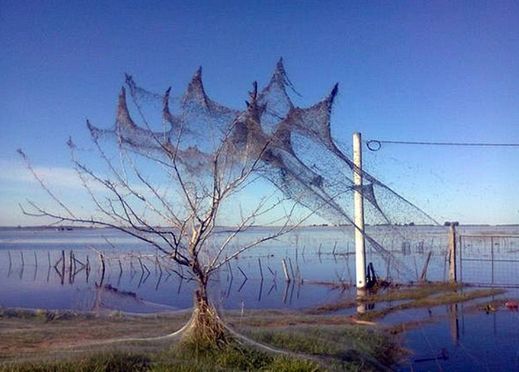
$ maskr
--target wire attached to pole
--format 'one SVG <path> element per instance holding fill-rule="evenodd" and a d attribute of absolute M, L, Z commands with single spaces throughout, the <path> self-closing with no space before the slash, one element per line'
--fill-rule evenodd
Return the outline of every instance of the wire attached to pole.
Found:
<path fill-rule="evenodd" d="M 380 150 L 383 144 L 392 144 L 415 145 L 419 145 L 442 146 L 458 146 L 481 147 L 519 147 L 519 143 L 475 143 L 453 142 L 435 142 L 413 141 L 400 141 L 378 140 L 370 140 L 365 142 L 367 147 L 371 151 L 376 151 Z"/>

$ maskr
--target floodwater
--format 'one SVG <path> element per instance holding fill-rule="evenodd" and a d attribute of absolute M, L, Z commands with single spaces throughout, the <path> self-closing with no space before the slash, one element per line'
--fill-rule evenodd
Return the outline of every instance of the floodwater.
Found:
<path fill-rule="evenodd" d="M 107 309 L 140 312 L 152 312 L 164 309 L 183 309 L 191 306 L 193 282 L 182 278 L 182 269 L 158 255 L 156 250 L 148 248 L 137 240 L 112 229 L 79 229 L 60 231 L 53 229 L 17 229 L 1 228 L 0 233 L 0 306 L 89 310 L 95 306 Z M 350 284 L 355 283 L 355 261 L 352 229 L 348 227 L 306 227 L 245 252 L 237 259 L 222 267 L 212 284 L 212 292 L 215 300 L 227 308 L 291 308 L 300 309 L 336 300 L 350 294 L 318 282 L 332 282 Z M 415 281 L 421 276 L 429 251 L 432 255 L 427 268 L 427 280 L 446 280 L 448 273 L 447 259 L 448 227 L 368 227 L 368 233 L 393 254 L 389 262 L 368 245 L 366 262 L 372 262 L 378 276 L 400 282 Z M 519 285 L 517 270 L 519 261 L 519 227 L 465 227 L 459 230 L 462 237 L 461 262 L 458 274 L 464 282 L 504 286 Z M 273 231 L 266 228 L 257 228 L 247 232 L 236 241 L 237 247 Z M 101 282 L 117 290 L 103 291 L 101 299 L 96 284 Z M 287 284 L 282 264 L 284 259 L 289 276 L 301 279 Z M 106 263 L 103 277 L 99 253 L 103 253 Z M 89 274 L 82 266 L 88 260 L 91 267 Z M 70 267 L 71 252 L 77 261 Z M 65 266 L 61 258 L 65 254 Z"/>
<path fill-rule="evenodd" d="M 427 315 L 431 318 L 431 322 L 406 332 L 405 337 L 405 346 L 411 350 L 411 355 L 408 362 L 401 366 L 400 370 L 407 371 L 519 371 L 519 315 L 517 311 L 503 310 L 487 313 L 473 309 L 467 304 L 446 305 L 426 310 L 434 313 Z M 418 314 L 404 314 L 411 320 L 416 320 Z"/>
<path fill-rule="evenodd" d="M 183 270 L 135 239 L 111 229 L 77 229 L 69 230 L 0 228 L 0 307 L 67 309 L 85 311 L 118 310 L 139 313 L 191 308 L 194 283 L 185 278 Z M 226 309 L 303 309 L 355 296 L 354 289 L 338 289 L 325 283 L 355 284 L 355 259 L 352 229 L 348 227 L 320 227 L 303 228 L 248 251 L 220 269 L 211 284 L 211 291 L 214 301 Z M 503 311 L 487 314 L 458 304 L 455 309 L 443 306 L 392 314 L 384 319 L 384 323 L 426 320 L 426 324 L 405 332 L 404 342 L 412 351 L 409 363 L 401 367 L 405 370 L 519 370 L 519 320 L 517 312 Z M 375 247 L 367 246 L 367 262 L 372 262 L 377 275 L 398 282 L 416 281 L 425 272 L 428 280 L 446 280 L 448 273 L 447 255 L 448 228 L 439 226 L 373 227 L 367 227 L 367 233 L 393 254 L 390 260 L 384 260 Z M 458 228 L 458 278 L 465 283 L 511 288 L 503 297 L 519 298 L 519 274 L 519 226 L 473 226 Z M 230 251 L 270 232 L 269 228 L 257 228 L 248 231 L 237 239 Z M 282 264 L 283 260 L 287 266 L 288 275 L 296 279 L 287 284 Z M 222 231 L 215 244 L 225 238 L 226 232 Z M 105 269 L 103 274 L 100 252 L 104 257 Z M 88 261 L 91 269 L 87 271 L 83 266 Z M 428 253 L 431 257 L 425 271 Z"/>

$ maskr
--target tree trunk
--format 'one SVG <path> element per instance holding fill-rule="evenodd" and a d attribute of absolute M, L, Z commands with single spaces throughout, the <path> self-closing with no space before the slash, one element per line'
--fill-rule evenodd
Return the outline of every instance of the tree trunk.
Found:
<path fill-rule="evenodd" d="M 198 288 L 195 292 L 194 301 L 194 308 L 190 326 L 185 336 L 186 341 L 195 343 L 199 346 L 205 346 L 210 347 L 219 346 L 226 343 L 226 339 L 224 326 L 215 308 L 209 300 L 207 289 L 207 281 L 202 279 L 198 281 Z"/>

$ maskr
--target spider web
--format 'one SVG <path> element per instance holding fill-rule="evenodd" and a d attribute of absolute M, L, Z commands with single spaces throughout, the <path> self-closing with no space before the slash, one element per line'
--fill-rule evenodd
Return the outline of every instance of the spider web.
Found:
<path fill-rule="evenodd" d="M 364 181 L 361 191 L 364 198 L 366 223 L 370 225 L 384 225 L 391 226 L 413 222 L 417 224 L 438 224 L 433 218 L 369 173 L 356 167 L 353 162 L 340 148 L 333 139 L 331 131 L 331 116 L 338 89 L 338 84 L 320 101 L 308 107 L 297 107 L 290 97 L 289 91 L 297 94 L 285 71 L 282 59 L 280 59 L 268 84 L 259 91 L 256 83 L 244 110 L 236 110 L 220 104 L 207 96 L 202 79 L 202 69 L 197 70 L 183 95 L 177 98 L 171 95 L 171 87 L 162 96 L 139 87 L 131 76 L 126 76 L 126 88 L 122 88 L 119 98 L 115 126 L 109 129 L 102 129 L 89 125 L 92 136 L 96 139 L 105 137 L 116 138 L 120 145 L 136 151 L 152 154 L 173 156 L 182 166 L 182 171 L 201 189 L 209 187 L 212 160 L 218 155 L 225 165 L 227 177 L 243 168 L 244 163 L 260 159 L 261 165 L 256 172 L 268 180 L 286 196 L 313 211 L 332 224 L 355 226 L 353 216 L 353 194 L 356 189 L 352 179 L 355 172 L 362 174 Z M 369 234 L 364 232 L 367 243 L 399 272 L 411 272 L 404 264 Z M 157 108 L 162 110 L 162 130 L 154 130 L 146 118 Z M 142 125 L 137 125 L 130 115 L 127 102 L 127 90 L 142 120 Z M 394 228 L 394 234 L 402 234 Z"/>

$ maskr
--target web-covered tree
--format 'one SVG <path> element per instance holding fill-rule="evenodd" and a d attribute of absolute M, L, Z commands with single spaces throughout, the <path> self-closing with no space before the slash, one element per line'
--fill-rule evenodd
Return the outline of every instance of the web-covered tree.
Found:
<path fill-rule="evenodd" d="M 314 213 L 337 225 L 353 225 L 351 202 L 353 191 L 352 172 L 361 172 L 334 142 L 331 132 L 331 111 L 338 89 L 336 85 L 328 96 L 318 103 L 307 108 L 295 107 L 286 90 L 293 89 L 280 59 L 269 83 L 259 92 L 255 82 L 244 111 L 231 109 L 216 103 L 207 96 L 202 83 L 201 70 L 197 71 L 183 96 L 175 99 L 169 89 L 162 95 L 149 92 L 137 86 L 132 77 L 128 76 L 119 96 L 115 126 L 110 129 L 100 129 L 86 122 L 93 142 L 104 164 L 104 171 L 88 166 L 79 159 L 77 146 L 69 140 L 74 165 L 95 208 L 96 212 L 82 218 L 40 181 L 58 207 L 56 212 L 29 201 L 31 210 L 24 209 L 25 214 L 49 217 L 59 222 L 83 223 L 111 227 L 133 236 L 158 250 L 189 272 L 197 282 L 193 316 L 185 334 L 215 342 L 225 339 L 224 327 L 209 299 L 208 286 L 211 277 L 225 264 L 245 251 L 291 231 Z M 392 224 L 410 219 L 428 223 L 431 218 L 368 173 L 362 172 L 366 182 L 361 191 L 367 204 L 367 223 Z M 239 221 L 229 228 L 230 220 L 222 220 L 222 211 L 240 199 L 240 193 L 245 192 L 261 178 L 268 180 L 279 193 L 264 195 L 254 207 L 242 213 Z M 285 211 L 271 222 L 278 227 L 255 240 L 237 246 L 235 238 L 261 221 L 276 208 Z M 369 244 L 384 257 L 389 257 L 390 253 L 363 231 Z M 141 125 L 136 125 L 128 107 L 126 90 L 130 96 Z M 103 148 L 106 142 L 111 148 L 117 142 L 117 155 Z M 153 127 L 152 122 L 162 122 L 162 128 Z M 219 225 L 227 225 L 226 232 L 222 234 Z M 151 120 L 160 111 L 161 119 Z M 397 266 L 398 260 L 393 257 L 391 263 Z M 303 206 L 304 214 L 297 207 Z"/>
<path fill-rule="evenodd" d="M 193 315 L 184 332 L 185 337 L 201 342 L 217 343 L 225 340 L 224 326 L 210 300 L 208 289 L 210 279 L 221 267 L 245 251 L 293 230 L 314 212 L 295 213 L 297 200 L 291 200 L 272 190 L 259 198 L 257 204 L 241 210 L 240 196 L 247 192 L 265 169 L 265 158 L 271 156 L 272 137 L 249 130 L 259 126 L 261 112 L 256 82 L 243 112 L 228 109 L 213 102 L 205 94 L 199 69 L 180 100 L 171 97 L 169 88 L 162 98 L 162 121 L 167 129 L 153 130 L 145 112 L 149 101 L 128 75 L 126 82 L 135 108 L 142 121 L 140 126 L 135 123 L 128 106 L 126 88 L 122 88 L 119 96 L 114 129 L 100 129 L 87 122 L 92 141 L 102 163 L 91 167 L 82 160 L 81 151 L 72 140 L 68 141 L 74 166 L 95 210 L 78 213 L 79 208 L 56 196 L 34 170 L 23 151 L 19 150 L 31 171 L 56 204 L 55 211 L 29 200 L 30 209 L 21 207 L 26 215 L 52 218 L 56 223 L 75 223 L 114 228 L 132 236 L 155 248 L 175 263 L 186 269 L 187 275 L 196 280 Z M 235 241 L 242 233 L 267 221 L 275 226 L 260 236 L 237 245 Z M 222 214 L 223 209 L 240 209 L 239 217 L 228 221 Z M 178 114 L 173 114 L 170 109 L 173 103 Z M 114 143 L 118 144 L 116 153 L 112 152 Z M 277 209 L 276 216 L 275 220 L 270 215 Z"/>

